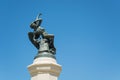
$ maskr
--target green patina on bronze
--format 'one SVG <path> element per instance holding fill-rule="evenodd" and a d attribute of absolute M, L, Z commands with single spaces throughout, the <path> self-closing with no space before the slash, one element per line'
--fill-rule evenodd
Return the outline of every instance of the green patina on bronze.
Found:
<path fill-rule="evenodd" d="M 48 54 L 44 53 L 46 54 L 42 53 L 38 53 L 34 58 L 34 59 L 42 57 L 47 57 L 56 59 L 55 55 L 54 55 L 50 53 L 46 53 Z"/>
<path fill-rule="evenodd" d="M 39 14 L 36 19 L 36 20 L 34 21 L 30 24 L 30 28 L 33 29 L 33 32 L 29 32 L 28 35 L 29 39 L 34 46 L 38 49 L 38 53 L 35 57 L 34 59 L 41 57 L 50 57 L 56 59 L 55 56 L 56 52 L 56 48 L 54 46 L 54 35 L 52 34 L 48 34 L 45 30 L 45 29 L 40 26 L 42 22 L 42 18 L 40 18 L 40 15 L 42 14 Z"/>

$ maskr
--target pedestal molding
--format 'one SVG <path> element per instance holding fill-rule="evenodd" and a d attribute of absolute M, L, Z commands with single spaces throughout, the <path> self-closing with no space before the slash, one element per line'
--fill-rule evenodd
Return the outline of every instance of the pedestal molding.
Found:
<path fill-rule="evenodd" d="M 38 80 L 43 79 L 42 75 L 45 75 L 49 77 L 54 78 L 54 80 L 58 80 L 57 79 L 60 74 L 61 70 L 62 70 L 61 65 L 57 64 L 56 60 L 51 58 L 45 58 L 47 57 L 43 58 L 36 59 L 32 62 L 34 63 L 30 65 L 29 64 L 28 69 L 32 78 L 31 80 L 34 80 L 35 77 L 35 79 L 38 78 L 41 78 L 36 80 Z"/>

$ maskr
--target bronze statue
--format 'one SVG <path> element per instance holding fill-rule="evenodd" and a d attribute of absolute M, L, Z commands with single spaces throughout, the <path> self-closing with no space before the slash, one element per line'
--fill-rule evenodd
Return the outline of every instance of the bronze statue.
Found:
<path fill-rule="evenodd" d="M 42 14 L 39 14 L 36 19 L 37 20 L 33 21 L 30 25 L 30 28 L 33 29 L 33 32 L 29 32 L 28 35 L 29 39 L 34 46 L 38 49 L 38 55 L 34 58 L 41 57 L 51 57 L 55 58 L 54 54 L 56 53 L 56 48 L 54 46 L 54 35 L 52 34 L 48 34 L 45 30 L 45 29 L 40 26 L 42 22 L 42 18 L 40 18 L 40 15 Z"/>

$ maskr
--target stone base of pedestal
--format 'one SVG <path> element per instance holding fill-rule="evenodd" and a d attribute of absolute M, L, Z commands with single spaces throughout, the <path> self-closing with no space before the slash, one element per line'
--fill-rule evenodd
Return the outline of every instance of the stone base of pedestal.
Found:
<path fill-rule="evenodd" d="M 34 64 L 29 65 L 28 68 L 29 71 L 31 76 L 31 80 L 57 80 L 58 77 L 61 71 L 61 66 L 58 64 L 57 63 L 55 59 L 51 58 L 43 57 L 39 57 L 41 58 L 36 58 L 33 63 Z"/>

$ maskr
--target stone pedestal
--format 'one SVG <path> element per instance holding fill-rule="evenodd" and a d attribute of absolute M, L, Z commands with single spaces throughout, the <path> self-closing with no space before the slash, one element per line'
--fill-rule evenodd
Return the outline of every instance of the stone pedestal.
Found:
<path fill-rule="evenodd" d="M 31 80 L 57 80 L 58 77 L 61 71 L 61 66 L 58 64 L 57 63 L 55 59 L 47 57 L 39 57 L 41 58 L 36 58 L 33 62 L 33 64 L 29 65 L 28 68 L 29 71 L 31 76 Z"/>

